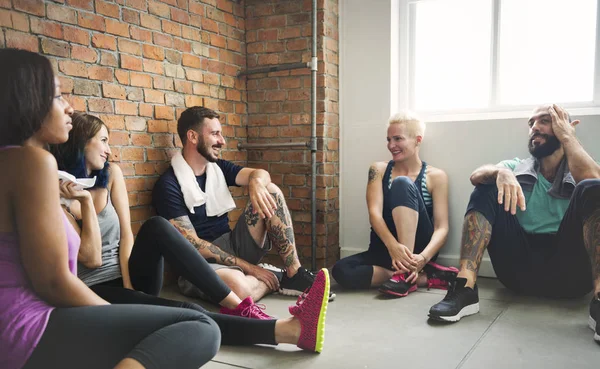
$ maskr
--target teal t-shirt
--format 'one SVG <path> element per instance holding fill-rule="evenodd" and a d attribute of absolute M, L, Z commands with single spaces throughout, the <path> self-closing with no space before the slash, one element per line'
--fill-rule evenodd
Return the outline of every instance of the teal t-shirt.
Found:
<path fill-rule="evenodd" d="M 567 209 L 570 201 L 569 199 L 559 199 L 551 196 L 547 193 L 550 189 L 552 184 L 538 172 L 538 178 L 532 191 L 523 191 L 526 201 L 526 211 L 517 210 L 517 218 L 520 224 L 527 233 L 556 233 Z M 523 160 L 516 158 L 515 159 L 502 161 L 498 164 L 514 171 L 515 167 Z"/>

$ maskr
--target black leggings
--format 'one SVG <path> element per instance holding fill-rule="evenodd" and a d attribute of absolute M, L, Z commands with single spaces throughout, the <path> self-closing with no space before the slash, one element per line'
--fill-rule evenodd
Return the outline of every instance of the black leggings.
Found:
<path fill-rule="evenodd" d="M 595 210 L 600 209 L 600 180 L 584 180 L 577 185 L 556 234 L 529 234 L 524 231 L 516 217 L 505 211 L 504 206 L 497 203 L 498 191 L 496 185 L 478 185 L 471 196 L 466 214 L 473 211 L 483 214 L 493 227 L 488 249 L 489 255 L 496 274 L 501 283 L 515 292 L 548 297 L 576 297 L 586 295 L 592 288 L 592 276 L 590 260 L 586 250 L 583 238 L 583 223 Z"/>
<path fill-rule="evenodd" d="M 133 287 L 137 290 L 155 296 L 159 294 L 163 283 L 164 259 L 175 268 L 176 272 L 192 283 L 207 295 L 213 301 L 220 302 L 232 291 L 214 271 L 200 253 L 177 230 L 170 222 L 161 217 L 155 216 L 146 221 L 140 229 L 136 238 L 129 261 L 130 276 Z"/>
<path fill-rule="evenodd" d="M 341 259 L 333 267 L 332 274 L 337 283 L 346 289 L 365 289 L 370 287 L 373 274 L 373 266 L 378 266 L 392 270 L 392 261 L 387 249 L 372 229 L 370 248 L 367 251 Z M 384 207 L 388 207 L 389 211 L 384 210 L 384 219 L 388 228 L 395 238 L 397 234 L 391 213 L 396 207 L 405 206 L 418 212 L 418 221 L 415 238 L 414 252 L 418 253 L 424 250 L 430 241 L 433 233 L 433 225 L 419 191 L 413 181 L 409 177 L 399 176 L 394 179 L 388 197 L 385 201 Z M 432 258 L 432 262 L 437 259 L 437 254 Z"/>
<path fill-rule="evenodd" d="M 215 356 L 220 346 L 220 336 L 218 327 L 213 320 L 203 313 L 187 309 L 178 309 L 155 306 L 124 305 L 116 306 L 109 305 L 55 309 L 51 314 L 44 334 L 23 369 L 110 369 L 126 358 L 135 359 L 147 369 L 196 369 L 205 364 Z"/>
<path fill-rule="evenodd" d="M 245 318 L 209 312 L 200 306 L 196 304 L 188 302 L 170 300 L 123 288 L 121 279 L 108 282 L 90 287 L 94 292 L 107 301 L 113 304 L 133 304 L 154 305 L 183 308 L 194 310 L 206 314 L 216 322 L 221 332 L 222 344 L 229 345 L 277 344 L 275 340 L 275 320 L 262 320 Z"/>

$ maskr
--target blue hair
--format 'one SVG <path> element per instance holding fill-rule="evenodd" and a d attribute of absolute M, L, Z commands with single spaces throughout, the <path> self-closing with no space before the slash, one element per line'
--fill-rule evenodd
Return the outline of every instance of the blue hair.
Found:
<path fill-rule="evenodd" d="M 96 175 L 96 180 L 95 185 L 90 189 L 101 188 L 105 188 L 108 186 L 109 174 L 108 172 L 109 168 L 109 162 L 107 161 L 104 166 L 101 170 L 92 170 L 88 177 L 85 162 L 85 158 L 82 152 L 78 157 L 73 163 L 73 165 L 63 168 L 61 168 L 59 163 L 59 169 L 64 170 L 69 173 L 73 175 L 77 178 L 92 178 Z"/>
<path fill-rule="evenodd" d="M 108 186 L 109 174 L 109 165 L 108 160 L 101 170 L 93 170 L 88 177 L 87 172 L 84 152 L 86 145 L 90 139 L 94 137 L 103 125 L 108 131 L 108 127 L 98 118 L 89 114 L 75 113 L 72 117 L 72 123 L 73 127 L 69 134 L 69 139 L 66 143 L 57 145 L 50 145 L 50 151 L 55 157 L 57 161 L 59 170 L 65 171 L 73 175 L 77 178 L 91 178 L 96 176 L 96 180 L 95 185 L 91 188 L 105 188 Z"/>

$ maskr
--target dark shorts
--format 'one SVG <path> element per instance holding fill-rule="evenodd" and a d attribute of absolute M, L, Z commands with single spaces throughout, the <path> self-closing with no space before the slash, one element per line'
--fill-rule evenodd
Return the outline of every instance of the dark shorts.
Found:
<path fill-rule="evenodd" d="M 258 264 L 267 252 L 272 248 L 267 236 L 262 246 L 259 246 L 250 233 L 248 226 L 242 215 L 233 230 L 220 236 L 212 242 L 222 250 L 230 254 L 240 258 L 252 264 Z M 187 296 L 209 300 L 205 294 L 190 282 L 180 276 L 178 280 L 178 285 L 181 293 Z M 208 259 L 209 264 L 214 271 L 221 269 L 234 269 L 242 271 L 238 266 L 232 266 L 222 265 Z"/>

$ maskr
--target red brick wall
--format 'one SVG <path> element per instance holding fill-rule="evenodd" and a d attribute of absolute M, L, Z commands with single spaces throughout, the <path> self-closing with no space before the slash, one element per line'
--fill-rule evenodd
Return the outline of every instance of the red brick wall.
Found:
<path fill-rule="evenodd" d="M 248 139 L 252 142 L 282 140 L 308 141 L 310 136 L 310 70 L 306 69 L 240 77 L 238 72 L 247 68 L 310 60 L 311 34 L 311 0 L 249 0 L 240 2 L 229 0 L 0 0 L 0 47 L 19 47 L 42 53 L 50 58 L 75 109 L 99 115 L 111 128 L 112 159 L 123 168 L 127 180 L 134 232 L 151 214 L 151 190 L 157 177 L 168 165 L 168 157 L 180 143 L 176 133 L 176 119 L 186 107 L 202 104 L 221 112 L 224 134 L 229 140 L 222 157 L 246 165 L 268 169 L 276 183 L 282 187 L 292 211 L 299 251 L 305 265 L 310 263 L 310 150 L 271 150 L 237 151 L 237 142 Z M 317 128 L 318 147 L 317 210 L 318 261 L 322 266 L 327 251 L 327 264 L 331 265 L 339 256 L 338 225 L 339 202 L 338 197 L 338 43 L 337 0 L 318 0 L 318 59 Z M 239 207 L 245 205 L 241 190 L 234 189 Z M 240 211 L 232 212 L 232 221 L 237 221 Z M 280 264 L 276 257 L 270 261 Z"/>
<path fill-rule="evenodd" d="M 328 266 L 339 258 L 338 220 L 339 216 L 338 181 L 338 145 L 339 139 L 338 104 L 338 41 L 337 0 L 319 0 L 317 4 L 317 56 L 319 60 L 317 76 L 317 246 L 318 265 L 323 267 L 326 254 Z M 311 132 L 310 119 L 310 89 L 311 83 L 310 68 L 250 75 L 247 79 L 248 107 L 248 142 L 272 142 L 309 141 Z M 311 1 L 281 0 L 246 0 L 246 36 L 248 69 L 287 63 L 308 62 L 311 57 Z M 269 171 L 274 182 L 280 186 L 287 197 L 295 228 L 296 241 L 303 264 L 310 265 L 311 245 L 311 204 L 310 200 L 311 180 L 311 156 L 309 150 L 292 150 L 271 149 L 267 150 L 249 150 L 248 155 L 248 166 L 264 168 Z M 275 255 L 270 255 L 270 262 L 281 264 Z"/>
<path fill-rule="evenodd" d="M 246 138 L 246 119 L 245 82 L 235 76 L 246 66 L 244 5 L 228 0 L 118 0 L 114 1 L 92 0 L 0 0 L 0 46 L 24 48 L 45 54 L 54 64 L 62 82 L 64 92 L 71 93 L 70 102 L 76 110 L 96 114 L 107 123 L 111 130 L 112 161 L 118 162 L 123 169 L 128 187 L 134 231 L 151 215 L 151 190 L 157 177 L 168 165 L 167 157 L 179 143 L 176 131 L 176 118 L 186 107 L 203 104 L 222 113 L 225 133 L 230 139 L 223 157 L 246 164 L 246 152 L 237 151 L 237 140 Z"/>

